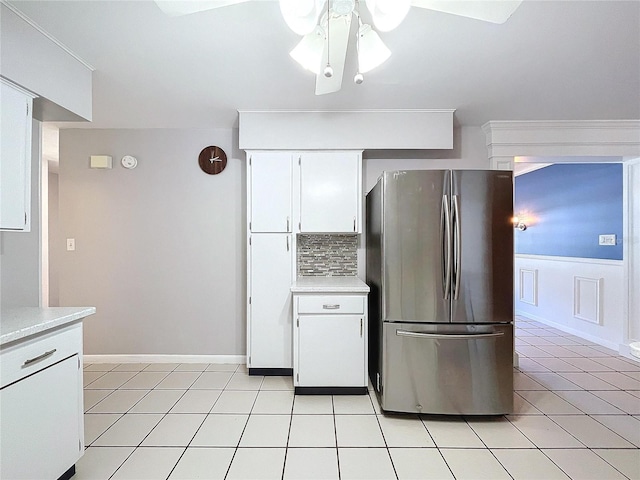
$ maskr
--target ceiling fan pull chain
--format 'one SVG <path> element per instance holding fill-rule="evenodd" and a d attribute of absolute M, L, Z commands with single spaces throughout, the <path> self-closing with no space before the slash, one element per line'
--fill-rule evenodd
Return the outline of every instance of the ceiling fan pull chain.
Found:
<path fill-rule="evenodd" d="M 331 19 L 330 8 L 330 4 L 331 0 L 327 0 L 327 64 L 323 72 L 324 76 L 328 78 L 332 77 L 333 73 L 333 69 L 330 64 L 330 27 Z"/>

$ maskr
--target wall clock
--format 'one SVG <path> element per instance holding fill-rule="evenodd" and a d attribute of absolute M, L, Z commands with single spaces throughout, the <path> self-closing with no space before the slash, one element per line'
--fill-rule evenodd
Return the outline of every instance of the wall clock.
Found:
<path fill-rule="evenodd" d="M 201 151 L 199 155 L 198 162 L 201 169 L 206 173 L 210 175 L 215 175 L 220 173 L 225 169 L 227 162 L 227 157 L 225 152 L 218 146 L 208 146 Z"/>

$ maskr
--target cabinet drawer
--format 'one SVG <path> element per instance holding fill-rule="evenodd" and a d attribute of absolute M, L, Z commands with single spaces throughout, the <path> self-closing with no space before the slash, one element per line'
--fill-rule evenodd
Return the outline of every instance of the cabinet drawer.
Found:
<path fill-rule="evenodd" d="M 43 334 L 27 340 L 17 342 L 0 350 L 0 387 L 3 388 L 7 385 L 39 371 L 49 366 L 73 355 L 82 353 L 82 323 L 72 325 Z"/>
<path fill-rule="evenodd" d="M 364 307 L 365 297 L 352 295 L 348 296 L 330 295 L 325 296 L 311 295 L 301 295 L 298 299 L 298 313 L 303 314 L 312 314 L 316 313 L 321 314 L 364 314 Z"/>

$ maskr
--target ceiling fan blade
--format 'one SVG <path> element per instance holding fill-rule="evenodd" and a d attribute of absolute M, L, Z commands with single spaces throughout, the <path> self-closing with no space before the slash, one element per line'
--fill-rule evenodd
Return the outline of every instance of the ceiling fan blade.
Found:
<path fill-rule="evenodd" d="M 333 75 L 328 78 L 322 73 L 327 63 L 327 44 L 325 43 L 320 71 L 316 77 L 316 88 L 315 95 L 321 95 L 336 92 L 340 90 L 343 76 L 352 17 L 348 16 L 339 16 L 330 20 L 329 31 L 330 35 L 329 50 L 329 62 L 333 70 Z"/>
<path fill-rule="evenodd" d="M 250 0 L 155 0 L 155 2 L 164 13 L 170 16 L 178 16 L 185 15 L 206 10 L 213 9 L 245 2 Z"/>
<path fill-rule="evenodd" d="M 522 2 L 522 0 L 458 0 L 454 1 L 440 0 L 412 0 L 412 5 L 417 7 L 424 8 L 476 19 L 493 23 L 500 24 L 505 23 L 512 15 Z"/>

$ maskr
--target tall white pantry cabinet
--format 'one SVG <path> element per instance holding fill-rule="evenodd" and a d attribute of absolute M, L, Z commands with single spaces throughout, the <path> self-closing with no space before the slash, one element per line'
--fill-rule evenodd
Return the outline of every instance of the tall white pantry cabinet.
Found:
<path fill-rule="evenodd" d="M 362 233 L 362 151 L 320 151 L 308 152 L 286 151 L 247 151 L 247 365 L 251 374 L 291 374 L 293 365 L 292 306 L 291 286 L 296 277 L 296 233 Z"/>

